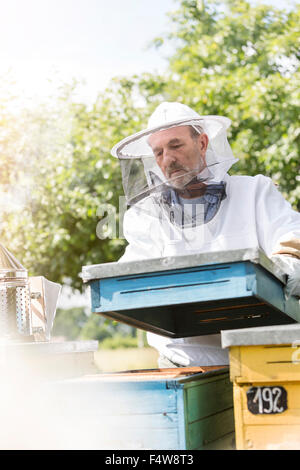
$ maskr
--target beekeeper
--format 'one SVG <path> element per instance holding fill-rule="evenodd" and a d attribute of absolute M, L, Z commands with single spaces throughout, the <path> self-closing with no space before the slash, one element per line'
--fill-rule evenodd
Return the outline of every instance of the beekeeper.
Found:
<path fill-rule="evenodd" d="M 164 102 L 158 106 L 150 118 L 146 129 L 124 139 L 112 148 L 112 155 L 118 157 L 121 165 L 124 191 L 129 208 L 125 214 L 123 225 L 128 247 L 119 262 L 206 252 L 253 248 L 259 247 L 273 260 L 280 271 L 288 275 L 286 295 L 300 295 L 300 214 L 294 211 L 276 188 L 271 179 L 262 175 L 250 176 L 229 176 L 228 171 L 236 161 L 227 139 L 227 130 L 231 122 L 228 118 L 219 116 L 201 116 L 186 105 L 180 103 Z M 228 363 L 227 351 L 222 349 L 219 334 L 173 339 L 147 333 L 148 343 L 160 352 L 159 367 L 221 365 Z"/>

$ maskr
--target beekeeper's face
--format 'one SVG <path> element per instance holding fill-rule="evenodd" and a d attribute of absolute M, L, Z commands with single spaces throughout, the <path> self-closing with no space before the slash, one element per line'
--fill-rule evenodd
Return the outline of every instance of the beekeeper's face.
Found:
<path fill-rule="evenodd" d="M 208 141 L 208 136 L 204 133 L 198 134 L 189 126 L 179 126 L 154 133 L 148 140 L 156 159 L 157 163 L 166 177 L 176 188 L 181 189 L 206 166 L 205 157 Z"/>

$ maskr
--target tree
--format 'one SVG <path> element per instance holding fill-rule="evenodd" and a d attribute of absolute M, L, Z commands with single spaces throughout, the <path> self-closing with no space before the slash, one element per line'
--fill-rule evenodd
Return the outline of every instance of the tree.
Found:
<path fill-rule="evenodd" d="M 75 307 L 67 309 L 58 309 L 56 315 L 54 325 L 51 334 L 52 337 L 58 337 L 62 336 L 69 340 L 89 340 L 91 339 L 99 341 L 100 348 L 105 339 L 108 347 L 109 345 L 109 341 L 112 341 L 111 346 L 114 347 L 124 339 L 123 344 L 138 346 L 136 329 L 130 326 L 114 321 L 109 320 L 100 315 L 91 315 L 86 313 L 85 308 L 81 307 Z"/>
<path fill-rule="evenodd" d="M 26 121 L 26 131 L 22 138 L 22 157 L 23 165 L 18 167 L 17 185 L 26 185 L 28 196 L 21 211 L 8 210 L 2 218 L 2 241 L 20 260 L 32 275 L 43 275 L 51 280 L 64 283 L 69 278 L 73 287 L 81 290 L 82 284 L 79 274 L 84 264 L 112 261 L 120 256 L 125 245 L 125 241 L 116 237 L 98 239 L 96 232 L 97 224 L 103 213 L 98 217 L 99 207 L 118 207 L 119 197 L 122 193 L 121 175 L 118 161 L 110 156 L 110 149 L 120 136 L 132 132 L 135 125 L 139 125 L 137 114 L 135 119 L 128 120 L 127 115 L 133 115 L 133 106 L 129 102 L 130 91 L 126 84 L 120 84 L 116 81 L 112 88 L 99 97 L 91 110 L 87 105 L 75 103 L 72 99 L 73 87 L 65 89 L 59 97 L 32 110 L 25 110 L 19 116 L 19 122 Z M 7 158 L 11 150 L 11 142 L 3 147 L 3 158 Z M 12 171 L 9 180 L 14 180 Z"/>
<path fill-rule="evenodd" d="M 75 307 L 68 309 L 58 309 L 56 315 L 54 325 L 50 336 L 62 336 L 70 340 L 75 340 L 79 338 L 81 332 L 88 320 L 88 318 L 84 311 L 84 309 L 80 307 Z"/>
<path fill-rule="evenodd" d="M 233 121 L 229 136 L 234 153 L 241 160 L 233 167 L 232 172 L 254 175 L 258 173 L 266 174 L 279 184 L 282 192 L 295 207 L 300 207 L 299 166 L 299 145 L 300 141 L 299 118 L 299 91 L 300 75 L 299 71 L 300 47 L 299 25 L 300 21 L 300 3 L 296 4 L 289 12 L 261 4 L 254 6 L 247 0 L 205 0 L 201 2 L 194 0 L 180 2 L 179 9 L 171 15 L 173 26 L 172 32 L 163 39 L 159 38 L 154 42 L 158 46 L 167 43 L 174 43 L 174 52 L 170 59 L 170 72 L 168 78 L 164 80 L 168 93 L 168 99 L 181 101 L 191 106 L 201 114 L 218 114 L 228 116 Z"/>

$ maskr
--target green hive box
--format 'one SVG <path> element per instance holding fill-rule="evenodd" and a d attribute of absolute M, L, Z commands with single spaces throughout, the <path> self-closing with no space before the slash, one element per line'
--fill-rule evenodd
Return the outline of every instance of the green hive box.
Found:
<path fill-rule="evenodd" d="M 93 375 L 64 381 L 56 384 L 56 392 L 59 396 L 60 408 L 58 412 L 61 418 L 63 414 L 67 420 L 76 416 L 76 426 L 72 427 L 71 432 L 76 434 L 72 442 L 78 441 L 84 448 L 84 438 L 91 449 L 134 449 L 177 450 L 234 449 L 234 425 L 232 385 L 229 379 L 228 367 L 214 367 L 196 367 L 188 368 L 129 371 L 118 373 Z"/>

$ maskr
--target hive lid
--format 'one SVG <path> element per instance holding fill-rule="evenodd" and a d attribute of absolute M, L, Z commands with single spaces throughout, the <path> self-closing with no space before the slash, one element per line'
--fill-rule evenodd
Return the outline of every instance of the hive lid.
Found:
<path fill-rule="evenodd" d="M 293 344 L 294 342 L 295 347 L 300 344 L 300 323 L 295 324 L 281 325 L 274 325 L 250 328 L 235 329 L 223 331 L 221 333 L 222 348 L 227 348 L 233 346 L 247 346 L 289 344 Z"/>
<path fill-rule="evenodd" d="M 27 275 L 27 271 L 19 261 L 0 243 L 0 277 L 3 277 L 4 274 L 7 274 L 8 277 L 12 277 L 18 275 L 23 275 L 21 276 Z"/>
<path fill-rule="evenodd" d="M 212 375 L 215 373 L 223 373 L 228 371 L 228 366 L 224 365 L 217 365 L 213 366 L 182 367 L 155 369 L 150 369 L 130 370 L 107 373 L 102 373 L 101 378 L 103 381 L 111 379 L 115 381 L 120 380 L 138 382 L 142 381 L 161 380 L 181 379 L 185 379 L 197 377 L 202 374 L 207 375 Z"/>
<path fill-rule="evenodd" d="M 111 278 L 117 276 L 125 276 L 133 274 L 143 274 L 162 271 L 192 267 L 205 266 L 223 263 L 230 263 L 244 261 L 248 261 L 260 265 L 285 284 L 286 282 L 285 275 L 280 272 L 272 260 L 268 258 L 264 252 L 257 247 L 251 248 L 246 249 L 230 250 L 202 253 L 197 253 L 185 255 L 162 257 L 158 259 L 147 259 L 134 261 L 120 262 L 113 262 L 94 265 L 83 266 L 82 271 L 80 275 L 84 283 L 97 279 Z"/>

